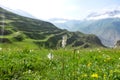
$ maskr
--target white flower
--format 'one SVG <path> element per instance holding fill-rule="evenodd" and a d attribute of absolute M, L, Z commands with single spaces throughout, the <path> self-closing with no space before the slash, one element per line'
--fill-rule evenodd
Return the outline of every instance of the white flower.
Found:
<path fill-rule="evenodd" d="M 33 50 L 30 50 L 31 53 Z"/>
<path fill-rule="evenodd" d="M 66 46 L 67 36 L 68 35 L 64 35 L 62 38 L 62 47 L 64 48 Z"/>
<path fill-rule="evenodd" d="M 31 73 L 33 71 L 29 70 L 28 69 L 28 73 Z"/>
<path fill-rule="evenodd" d="M 92 50 L 89 51 L 92 52 Z"/>
<path fill-rule="evenodd" d="M 102 51 L 97 51 L 100 53 Z"/>
<path fill-rule="evenodd" d="M 119 59 L 120 61 L 120 58 Z"/>
<path fill-rule="evenodd" d="M 0 48 L 0 52 L 2 50 L 1 46 Z"/>
<path fill-rule="evenodd" d="M 97 52 L 98 51 L 101 49 L 97 48 Z"/>
<path fill-rule="evenodd" d="M 79 49 L 78 51 L 77 49 L 77 53 L 80 53 Z"/>
<path fill-rule="evenodd" d="M 50 52 L 47 56 L 50 60 L 53 59 L 54 55 L 51 53 Z"/>

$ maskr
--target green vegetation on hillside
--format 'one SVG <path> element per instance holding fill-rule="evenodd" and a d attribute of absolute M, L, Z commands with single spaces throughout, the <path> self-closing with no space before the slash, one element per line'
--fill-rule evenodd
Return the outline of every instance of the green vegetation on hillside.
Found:
<path fill-rule="evenodd" d="M 88 35 L 78 32 L 70 32 L 66 30 L 59 29 L 51 23 L 39 20 L 25 17 L 21 16 L 18 15 L 7 11 L 1 8 L 0 9 L 0 40 L 2 40 L 2 43 L 7 43 L 14 44 L 19 42 L 21 43 L 22 41 L 24 45 L 24 42 L 29 41 L 32 46 L 31 42 L 32 43 L 33 43 L 40 47 L 51 48 L 57 49 L 61 47 L 62 36 L 67 35 L 68 39 L 67 40 L 67 46 L 70 47 L 78 47 L 83 48 L 100 47 L 104 47 L 101 43 L 101 41 L 94 35 Z M 4 30 L 3 37 L 1 34 L 3 30 L 2 31 L 3 23 L 3 16 L 5 17 L 5 22 L 4 20 L 5 27 L 4 25 Z"/>

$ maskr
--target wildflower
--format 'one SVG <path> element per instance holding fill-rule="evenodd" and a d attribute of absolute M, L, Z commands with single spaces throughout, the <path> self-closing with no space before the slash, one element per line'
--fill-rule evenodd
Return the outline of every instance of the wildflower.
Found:
<path fill-rule="evenodd" d="M 112 59 L 110 58 L 109 56 L 107 59 L 108 61 Z"/>
<path fill-rule="evenodd" d="M 112 70 L 110 70 L 109 73 L 110 76 L 112 76 L 114 71 Z"/>
<path fill-rule="evenodd" d="M 62 38 L 62 47 L 64 48 L 66 46 L 67 36 L 68 35 L 64 35 Z"/>
<path fill-rule="evenodd" d="M 98 78 L 98 74 L 96 73 L 95 73 L 91 75 L 91 77 L 96 78 Z"/>
<path fill-rule="evenodd" d="M 106 58 L 110 58 L 110 56 L 105 54 L 103 54 L 103 57 Z"/>
<path fill-rule="evenodd" d="M 87 65 L 88 67 L 91 66 L 92 63 L 88 63 Z"/>
<path fill-rule="evenodd" d="M 53 59 L 54 55 L 51 53 L 50 53 L 47 55 L 48 59 L 51 59 L 49 60 Z"/>
<path fill-rule="evenodd" d="M 2 50 L 1 46 L 0 48 L 0 52 Z"/>
<path fill-rule="evenodd" d="M 92 52 L 92 50 L 89 51 Z"/>
<path fill-rule="evenodd" d="M 106 79 L 106 74 L 104 74 L 104 79 Z"/>
<path fill-rule="evenodd" d="M 119 59 L 120 61 L 120 58 Z"/>
<path fill-rule="evenodd" d="M 103 61 L 106 62 L 107 62 L 111 60 L 111 59 L 112 58 L 108 57 Z"/>
<path fill-rule="evenodd" d="M 117 69 L 115 69 L 114 72 L 120 73 L 120 71 Z"/>
<path fill-rule="evenodd" d="M 77 53 L 80 53 L 79 49 L 78 51 L 77 49 Z"/>
<path fill-rule="evenodd" d="M 87 77 L 87 74 L 83 74 L 82 77 Z"/>
<path fill-rule="evenodd" d="M 97 51 L 100 53 L 102 51 Z"/>
<path fill-rule="evenodd" d="M 97 52 L 98 51 L 101 49 L 97 48 Z"/>
<path fill-rule="evenodd" d="M 23 72 L 23 74 L 29 74 L 33 72 L 30 70 Z"/>
<path fill-rule="evenodd" d="M 28 73 L 31 73 L 31 70 L 28 70 Z"/>
<path fill-rule="evenodd" d="M 34 51 L 32 50 L 28 51 L 30 52 Z"/>

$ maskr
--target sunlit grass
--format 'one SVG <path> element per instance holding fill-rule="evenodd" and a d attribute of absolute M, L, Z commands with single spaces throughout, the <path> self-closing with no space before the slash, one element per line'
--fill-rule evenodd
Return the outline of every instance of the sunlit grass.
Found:
<path fill-rule="evenodd" d="M 25 79 L 32 80 L 74 80 L 119 80 L 120 78 L 120 53 L 119 49 L 77 49 L 78 50 L 68 49 L 50 50 L 42 48 L 41 49 L 37 49 L 29 47 L 30 48 L 2 48 L 0 51 L 0 79 L 2 80 L 6 80 L 6 79 L 10 80 L 14 79 L 21 80 L 27 80 Z M 51 56 L 48 57 L 49 54 L 52 54 L 52 59 Z"/>

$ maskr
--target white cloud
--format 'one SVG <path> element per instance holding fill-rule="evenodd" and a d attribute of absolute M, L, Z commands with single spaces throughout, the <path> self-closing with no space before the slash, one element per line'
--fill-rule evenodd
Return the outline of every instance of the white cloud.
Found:
<path fill-rule="evenodd" d="M 45 19 L 53 17 L 62 17 L 63 16 L 64 18 L 64 13 L 62 12 L 64 12 L 68 9 L 65 8 L 66 0 L 0 0 L 0 4 L 1 4 L 7 7 L 11 8 L 15 10 L 16 9 L 20 9 L 30 13 L 35 16 L 39 17 L 40 18 L 45 18 Z M 66 6 L 67 8 L 67 5 Z"/>
<path fill-rule="evenodd" d="M 0 0 L 0 5 L 5 5 L 3 6 L 8 7 L 15 10 L 18 9 L 25 11 L 29 13 L 38 18 L 43 19 L 56 18 L 54 17 L 59 18 L 64 18 L 75 19 L 79 19 L 83 18 L 89 14 L 89 12 L 98 11 L 100 10 L 98 9 L 104 8 L 102 4 L 106 3 L 108 2 L 103 1 L 105 2 L 99 1 L 102 3 L 100 4 L 96 4 L 95 1 L 97 0 L 91 0 L 91 2 L 90 2 L 87 0 Z M 111 7 L 111 4 L 107 5 L 109 6 L 110 5 Z"/>
<path fill-rule="evenodd" d="M 25 11 L 29 13 L 38 18 L 44 19 L 55 18 L 55 17 L 58 18 L 69 18 L 69 19 L 77 17 L 73 14 L 77 12 L 78 8 L 79 7 L 73 4 L 69 4 L 69 2 L 68 4 L 69 0 L 0 0 L 0 4 L 6 6 L 4 7 L 8 7 L 15 10 L 17 9 Z"/>
<path fill-rule="evenodd" d="M 96 20 L 110 18 L 120 18 L 120 8 L 113 8 L 109 9 L 111 8 L 105 8 L 107 9 L 103 9 L 97 12 L 91 13 L 93 14 L 88 17 L 87 16 L 87 20 Z M 117 12 L 116 13 L 116 11 L 117 11 Z"/>

